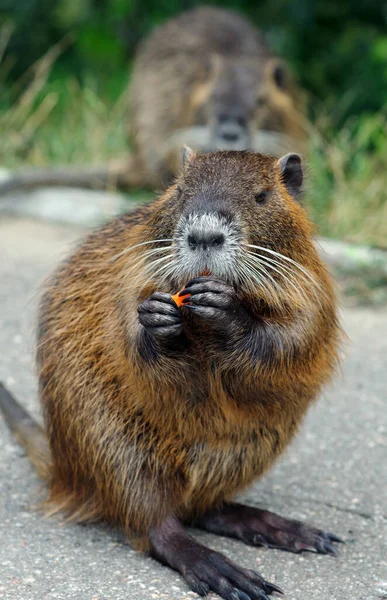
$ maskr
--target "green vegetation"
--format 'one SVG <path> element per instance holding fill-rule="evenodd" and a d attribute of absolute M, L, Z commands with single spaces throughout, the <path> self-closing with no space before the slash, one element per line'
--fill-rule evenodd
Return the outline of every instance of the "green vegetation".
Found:
<path fill-rule="evenodd" d="M 334 112 L 325 107 L 321 109 L 313 129 L 309 159 L 310 168 L 307 198 L 309 209 L 321 235 L 387 248 L 387 110 L 381 110 L 373 114 L 364 114 L 358 117 L 351 116 L 339 127 L 335 124 Z"/>
<path fill-rule="evenodd" d="M 387 103 L 387 14 L 385 1 L 377 0 L 300 0 L 294 2 L 275 0 L 209 0 L 208 3 L 238 10 L 244 13 L 263 30 L 273 48 L 289 60 L 303 87 L 310 91 L 313 97 L 325 101 L 331 97 L 340 99 L 343 119 L 349 115 L 378 110 Z M 137 44 L 154 26 L 179 12 L 203 3 L 199 0 L 0 0 L 0 21 L 11 23 L 15 26 L 6 51 L 7 69 L 13 78 L 18 77 L 60 40 L 66 39 L 64 51 L 57 65 L 61 75 L 70 73 L 82 82 L 90 72 L 95 74 L 101 87 L 117 87 Z M 112 73 L 118 74 L 113 82 Z"/>
<path fill-rule="evenodd" d="M 183 9 L 199 3 L 193 0 L 60 0 L 0 0 L 0 86 L 0 128 L 3 134 L 0 149 L 0 167 L 16 168 L 25 164 L 40 165 L 66 163 L 87 164 L 122 155 L 128 150 L 127 103 L 126 95 L 131 61 L 136 44 L 153 26 Z M 277 52 L 287 57 L 301 84 L 308 90 L 311 109 L 311 139 L 309 185 L 307 200 L 320 232 L 328 236 L 387 247 L 387 56 L 386 13 L 380 0 L 315 0 L 300 0 L 296 4 L 275 0 L 225 0 L 212 3 L 243 11 L 262 29 Z"/>

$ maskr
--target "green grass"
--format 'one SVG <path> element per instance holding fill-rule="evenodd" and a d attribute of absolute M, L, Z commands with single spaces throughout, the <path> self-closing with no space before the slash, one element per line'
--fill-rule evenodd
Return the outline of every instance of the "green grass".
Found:
<path fill-rule="evenodd" d="M 387 247 L 387 110 L 372 114 L 363 114 L 358 119 L 351 118 L 339 128 L 335 127 L 331 114 L 327 111 L 321 112 L 313 127 L 309 159 L 309 181 L 307 198 L 311 216 L 316 223 L 320 234 L 339 239 L 381 247 Z"/>
<path fill-rule="evenodd" d="M 46 84 L 33 101 L 23 96 L 8 107 L 0 107 L 0 129 L 2 133 L 2 142 L 0 148 L 0 165 L 7 168 L 20 168 L 26 165 L 39 166 L 50 164 L 64 164 L 68 163 L 79 164 L 104 162 L 108 159 L 119 156 L 128 151 L 127 99 L 124 91 L 117 100 L 101 98 L 92 79 L 81 87 L 77 81 L 70 79 L 63 81 L 55 81 Z"/>
<path fill-rule="evenodd" d="M 127 79 L 123 73 L 119 85 L 115 82 L 114 93 L 105 93 L 108 88 L 90 77 L 82 86 L 73 79 L 50 76 L 52 65 L 61 48 L 54 48 L 37 63 L 23 79 L 9 88 L 0 105 L 0 128 L 2 135 L 0 150 L 0 166 L 11 169 L 52 164 L 83 164 L 100 163 L 128 152 Z M 308 158 L 309 170 L 306 200 L 320 235 L 387 248 L 387 111 L 361 116 L 338 125 L 337 109 L 320 108 L 311 128 L 311 143 Z M 0 78 L 5 76 L 0 63 Z"/>
<path fill-rule="evenodd" d="M 110 158 L 119 156 L 128 151 L 127 90 L 128 86 L 127 73 L 113 73 L 102 81 L 98 81 L 91 75 L 86 78 L 82 85 L 74 78 L 60 72 L 57 67 L 53 71 L 53 65 L 65 46 L 62 41 L 36 62 L 20 80 L 4 86 L 6 92 L 0 101 L 0 129 L 2 133 L 2 142 L 0 146 L 0 166 L 8 168 L 21 168 L 26 165 L 39 166 L 50 164 L 86 164 L 103 162 Z M 3 28 L 0 32 L 0 85 L 6 77 L 7 65 L 1 62 L 1 39 L 5 32 Z"/>

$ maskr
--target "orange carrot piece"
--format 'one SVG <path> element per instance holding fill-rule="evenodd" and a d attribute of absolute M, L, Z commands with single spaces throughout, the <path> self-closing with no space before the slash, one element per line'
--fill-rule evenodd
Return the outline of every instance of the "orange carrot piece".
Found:
<path fill-rule="evenodd" d="M 188 297 L 190 296 L 190 294 L 186 294 L 182 296 L 179 296 L 179 295 L 182 290 L 171 296 L 172 299 L 179 308 L 183 305 L 183 300 Z M 202 271 L 202 276 L 206 276 L 210 275 L 210 271 L 204 271 L 203 273 Z"/>
<path fill-rule="evenodd" d="M 172 297 L 172 299 L 179 308 L 183 305 L 183 299 L 189 297 L 190 295 L 191 294 L 182 295 L 184 296 L 179 296 L 179 293 L 181 292 L 178 292 L 170 297 Z"/>

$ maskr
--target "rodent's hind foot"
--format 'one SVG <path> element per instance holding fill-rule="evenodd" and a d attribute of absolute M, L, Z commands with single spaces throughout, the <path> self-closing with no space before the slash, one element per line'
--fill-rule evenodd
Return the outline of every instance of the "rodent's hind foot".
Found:
<path fill-rule="evenodd" d="M 208 548 L 199 543 L 186 533 L 181 524 L 175 519 L 171 517 L 149 532 L 152 555 L 161 562 L 180 572 L 183 576 L 191 590 L 201 596 L 206 596 L 211 590 L 225 600 L 269 600 L 268 596 L 274 592 L 282 594 L 282 590 L 276 585 L 266 581 L 257 572 L 241 567 L 223 555 Z"/>
<path fill-rule="evenodd" d="M 268 511 L 235 503 L 226 503 L 220 509 L 208 512 L 198 521 L 194 525 L 198 527 L 217 534 L 239 539 L 250 545 L 281 549 L 289 552 L 298 553 L 305 551 L 313 551 L 317 553 L 337 556 L 338 552 L 333 543 L 345 543 L 339 537 L 331 533 L 327 533 L 299 521 L 287 519 Z"/>

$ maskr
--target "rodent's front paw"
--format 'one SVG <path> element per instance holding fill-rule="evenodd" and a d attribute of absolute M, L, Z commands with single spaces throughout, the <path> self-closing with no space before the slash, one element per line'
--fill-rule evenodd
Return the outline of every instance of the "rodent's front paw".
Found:
<path fill-rule="evenodd" d="M 155 292 L 146 300 L 137 307 L 140 324 L 156 337 L 162 339 L 179 335 L 182 331 L 183 327 L 179 310 L 169 294 L 159 292 Z"/>
<path fill-rule="evenodd" d="M 187 295 L 182 304 L 196 314 L 210 321 L 223 321 L 228 318 L 237 316 L 240 304 L 235 291 L 233 287 L 221 280 L 207 276 L 203 276 L 190 280 L 184 289 L 178 294 L 181 296 Z"/>

